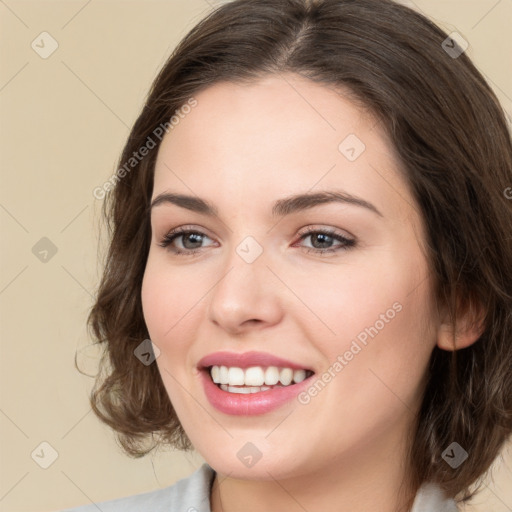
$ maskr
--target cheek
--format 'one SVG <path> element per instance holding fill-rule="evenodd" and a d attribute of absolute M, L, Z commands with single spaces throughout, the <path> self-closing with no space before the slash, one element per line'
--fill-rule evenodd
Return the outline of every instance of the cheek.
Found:
<path fill-rule="evenodd" d="M 429 281 L 424 278 L 424 268 L 404 265 L 400 271 L 380 275 L 377 281 L 361 278 L 368 288 L 354 292 L 353 298 L 360 298 L 358 306 L 346 300 L 348 314 L 344 315 L 345 325 L 338 321 L 337 328 L 342 334 L 336 352 L 331 352 L 331 360 L 342 354 L 347 363 L 342 372 L 346 378 L 339 380 L 338 384 L 348 392 L 347 401 L 352 393 L 359 395 L 361 409 L 370 412 L 372 408 L 392 411 L 396 409 L 403 411 L 408 407 L 412 409 L 420 398 L 422 390 L 421 384 L 435 343 L 432 327 Z M 340 388 L 340 393 L 346 392 Z"/>
<path fill-rule="evenodd" d="M 150 252 L 142 282 L 141 299 L 144 318 L 150 339 L 160 350 L 161 354 L 156 361 L 168 392 L 175 398 L 180 392 L 175 380 L 170 375 L 181 375 L 181 378 L 189 378 L 191 372 L 194 373 L 198 355 L 193 351 L 195 342 L 203 337 L 200 332 L 206 317 L 206 303 L 204 299 L 212 285 L 212 271 L 209 278 L 205 277 L 206 272 L 195 269 L 191 266 L 179 268 L 170 265 L 165 255 Z"/>
<path fill-rule="evenodd" d="M 366 261 L 360 260 L 357 265 L 342 265 L 334 272 L 326 266 L 324 279 L 321 270 L 315 273 L 314 285 L 309 278 L 297 284 L 297 295 L 307 298 L 307 305 L 319 320 L 313 320 L 308 328 L 310 339 L 315 340 L 330 363 L 336 361 L 338 356 L 350 351 L 347 355 L 351 366 L 357 361 L 367 368 L 370 364 L 387 369 L 409 366 L 413 372 L 420 372 L 433 347 L 431 304 L 427 265 L 423 258 L 416 253 L 398 254 L 390 251 L 377 258 Z"/>
<path fill-rule="evenodd" d="M 141 298 L 144 318 L 150 339 L 160 349 L 160 355 L 156 360 L 163 382 L 173 406 L 177 409 L 182 410 L 188 398 L 178 383 L 185 381 L 188 365 L 188 352 L 194 323 L 197 306 L 193 308 L 198 299 L 196 295 L 197 289 L 185 283 L 182 275 L 175 271 L 170 272 L 168 266 L 150 254 L 142 282 Z"/>
<path fill-rule="evenodd" d="M 192 299 L 194 287 L 188 286 L 180 281 L 180 272 L 169 272 L 164 263 L 153 257 L 150 252 L 147 263 L 142 284 L 141 298 L 144 318 L 151 338 L 157 345 L 161 345 L 163 341 L 173 335 L 180 328 L 180 322 L 190 307 L 189 303 Z"/>
<path fill-rule="evenodd" d="M 337 338 L 341 340 L 351 339 L 376 322 L 389 310 L 388 316 L 394 317 L 397 307 L 392 307 L 397 301 L 401 302 L 419 280 L 420 272 L 418 268 L 406 269 L 396 260 L 376 259 L 372 256 L 366 260 L 360 259 L 354 264 L 340 264 L 337 268 L 327 264 L 312 271 L 308 276 L 294 283 L 297 296 L 302 297 L 310 310 L 317 318 L 318 322 L 310 315 L 317 330 L 321 328 L 321 334 L 327 335 L 327 340 Z"/>
<path fill-rule="evenodd" d="M 141 298 L 144 319 L 151 338 L 154 342 L 159 336 L 155 335 L 161 330 L 163 321 L 165 317 L 163 313 L 167 309 L 166 304 L 168 298 L 166 295 L 165 288 L 162 284 L 161 280 L 157 279 L 158 273 L 148 258 L 148 260 L 142 283 Z"/>

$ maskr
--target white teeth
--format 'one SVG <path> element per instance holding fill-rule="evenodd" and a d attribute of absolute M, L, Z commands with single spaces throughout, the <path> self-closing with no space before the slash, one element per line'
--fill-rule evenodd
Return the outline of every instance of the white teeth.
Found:
<path fill-rule="evenodd" d="M 229 380 L 228 373 L 228 368 L 225 366 L 220 366 L 219 369 L 219 380 L 218 382 L 214 381 L 214 382 L 224 384 L 228 384 Z"/>
<path fill-rule="evenodd" d="M 212 366 L 210 369 L 210 374 L 214 383 L 221 384 L 221 388 L 237 386 L 246 386 L 243 391 L 237 391 L 241 388 L 236 388 L 235 392 L 248 393 L 269 389 L 268 386 L 272 386 L 280 384 L 284 386 L 290 385 L 293 382 L 298 383 L 303 381 L 310 372 L 303 369 L 295 370 L 288 368 L 280 368 L 273 366 L 267 367 L 266 369 L 260 366 L 255 366 L 244 369 L 238 367 Z"/>
<path fill-rule="evenodd" d="M 247 386 L 262 386 L 265 382 L 265 378 L 263 370 L 261 367 L 250 367 L 245 370 L 245 374 L 244 383 Z"/>
<path fill-rule="evenodd" d="M 278 368 L 274 366 L 271 366 L 266 369 L 265 374 L 265 384 L 270 385 L 275 385 L 279 381 L 280 373 Z"/>
<path fill-rule="evenodd" d="M 220 368 L 217 366 L 213 366 L 211 369 L 211 373 L 212 379 L 215 383 L 220 383 Z"/>
<path fill-rule="evenodd" d="M 284 386 L 288 385 L 292 382 L 293 378 L 293 370 L 289 368 L 282 368 L 280 372 L 280 381 Z"/>
<path fill-rule="evenodd" d="M 306 377 L 306 371 L 304 370 L 295 370 L 293 375 L 293 379 L 295 383 L 298 383 L 303 381 Z"/>
<path fill-rule="evenodd" d="M 230 386 L 222 384 L 220 386 L 221 390 L 227 391 L 233 393 L 243 394 L 256 393 L 261 391 L 265 391 L 272 388 L 269 386 L 247 387 L 242 387 Z M 274 387 L 285 387 L 281 385 L 278 385 Z"/>
<path fill-rule="evenodd" d="M 244 379 L 244 371 L 242 368 L 234 367 L 230 367 L 228 371 L 228 384 L 233 385 L 243 385 L 245 384 Z"/>

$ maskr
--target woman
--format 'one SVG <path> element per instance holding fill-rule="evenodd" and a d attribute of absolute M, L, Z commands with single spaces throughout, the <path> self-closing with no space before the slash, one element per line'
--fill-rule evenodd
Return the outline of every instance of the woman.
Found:
<path fill-rule="evenodd" d="M 493 92 L 467 57 L 461 37 L 449 36 L 417 12 L 388 0 L 235 0 L 214 11 L 184 38 L 158 76 L 125 146 L 112 190 L 107 190 L 106 214 L 113 232 L 110 250 L 98 296 L 89 318 L 96 339 L 105 346 L 104 370 L 91 397 L 92 409 L 115 430 L 127 454 L 140 457 L 162 442 L 184 450 L 194 447 L 207 461 L 195 474 L 166 489 L 100 504 L 101 510 L 275 511 L 451 511 L 471 497 L 470 485 L 485 473 L 511 433 L 512 233 L 512 148 L 504 114 Z"/>

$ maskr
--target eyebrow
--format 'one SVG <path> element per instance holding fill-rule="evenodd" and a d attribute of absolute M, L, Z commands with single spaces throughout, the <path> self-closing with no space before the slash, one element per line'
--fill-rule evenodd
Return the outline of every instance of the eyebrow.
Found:
<path fill-rule="evenodd" d="M 342 203 L 357 206 L 371 211 L 381 217 L 383 217 L 382 213 L 371 203 L 363 199 L 342 191 L 318 191 L 320 192 L 298 194 L 290 196 L 277 200 L 272 207 L 272 217 L 282 217 L 320 205 L 330 203 Z M 192 211 L 209 216 L 217 216 L 218 212 L 217 208 L 209 202 L 198 197 L 180 194 L 165 192 L 157 196 L 152 202 L 150 208 L 151 210 L 159 205 L 168 204 L 173 204 Z"/>

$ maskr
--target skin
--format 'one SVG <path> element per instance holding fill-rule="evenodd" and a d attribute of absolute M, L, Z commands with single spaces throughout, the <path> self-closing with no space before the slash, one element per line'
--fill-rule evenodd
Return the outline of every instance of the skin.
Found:
<path fill-rule="evenodd" d="M 210 217 L 170 203 L 152 208 L 152 240 L 142 287 L 143 312 L 151 338 L 162 352 L 156 361 L 171 401 L 184 428 L 198 452 L 217 472 L 211 496 L 212 512 L 259 511 L 406 511 L 416 491 L 405 480 L 407 441 L 424 388 L 426 368 L 434 346 L 451 349 L 450 330 L 436 311 L 428 263 L 423 250 L 424 226 L 394 154 L 392 144 L 374 118 L 351 102 L 347 95 L 292 74 L 267 76 L 249 85 L 216 83 L 195 96 L 198 103 L 163 140 L 156 163 L 152 200 L 165 191 L 197 196 L 215 205 L 219 215 Z M 231 416 L 215 410 L 206 399 L 196 366 L 201 357 L 221 349 L 236 352 L 260 350 L 301 363 L 321 375 L 347 350 L 358 334 L 374 324 L 397 302 L 402 308 L 307 405 L 294 400 L 269 413 L 255 416 Z M 273 202 L 290 195 L 321 190 L 341 190 L 373 204 L 382 215 L 353 204 L 327 203 L 280 218 L 271 217 Z M 329 229 L 356 241 L 356 246 L 345 248 L 334 238 L 300 237 L 306 227 Z M 355 161 L 349 161 L 337 147 L 350 134 L 355 134 L 367 147 Z M 262 247 L 263 253 L 251 264 L 240 257 L 235 248 L 249 235 Z M 203 238 L 178 237 L 167 249 L 159 245 L 169 230 L 181 226 L 205 233 Z M 241 463 L 236 453 L 249 441 L 263 454 L 252 468 Z M 478 332 L 460 333 L 459 348 L 476 340 Z M 193 256 L 172 253 L 170 247 L 186 250 L 201 247 Z M 313 251 L 324 246 L 338 251 L 322 254 Z"/>

